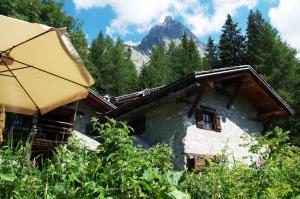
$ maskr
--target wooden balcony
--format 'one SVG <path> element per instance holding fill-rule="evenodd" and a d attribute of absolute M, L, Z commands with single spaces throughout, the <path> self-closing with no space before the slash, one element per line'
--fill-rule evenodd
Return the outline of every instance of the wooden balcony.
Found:
<path fill-rule="evenodd" d="M 18 115 L 17 117 L 13 119 L 12 125 L 13 129 L 13 138 L 14 142 L 25 141 L 29 139 L 32 140 L 32 146 L 33 150 L 47 150 L 52 148 L 60 144 L 64 144 L 67 140 L 70 135 L 73 128 L 73 124 L 49 119 L 44 119 L 40 118 L 35 120 L 31 117 Z"/>

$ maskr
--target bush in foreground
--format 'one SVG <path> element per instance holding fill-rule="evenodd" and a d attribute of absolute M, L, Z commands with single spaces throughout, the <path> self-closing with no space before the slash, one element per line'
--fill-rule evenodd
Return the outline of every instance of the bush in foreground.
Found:
<path fill-rule="evenodd" d="M 172 155 L 170 147 L 166 145 L 157 145 L 148 149 L 133 146 L 132 139 L 129 135 L 130 127 L 112 120 L 104 125 L 94 120 L 94 131 L 98 134 L 101 144 L 96 151 L 90 151 L 79 145 L 78 140 L 71 140 L 67 145 L 56 147 L 53 159 L 46 159 L 38 169 L 30 159 L 30 148 L 28 144 L 22 145 L 17 147 L 5 146 L 0 149 L 0 198 L 178 198 L 300 198 L 300 153 L 299 148 L 288 145 L 288 133 L 276 128 L 273 132 L 267 133 L 266 137 L 257 138 L 251 148 L 252 152 L 258 153 L 261 160 L 260 164 L 246 165 L 241 162 L 235 162 L 229 169 L 229 163 L 224 155 L 218 163 L 213 163 L 201 173 L 181 171 L 174 171 L 172 165 Z"/>
<path fill-rule="evenodd" d="M 282 129 L 276 128 L 274 130 L 266 133 L 265 137 L 259 137 L 255 139 L 257 141 L 249 143 L 251 147 L 250 151 L 257 154 L 260 156 L 258 161 L 249 166 L 241 162 L 236 161 L 230 169 L 229 163 L 223 155 L 221 160 L 218 164 L 213 164 L 202 173 L 201 174 L 193 173 L 187 176 L 187 178 L 180 186 L 181 189 L 190 193 L 193 198 L 263 198 L 267 199 L 278 198 L 300 198 L 300 151 L 298 147 L 291 146 L 288 142 L 288 132 L 284 132 Z"/>

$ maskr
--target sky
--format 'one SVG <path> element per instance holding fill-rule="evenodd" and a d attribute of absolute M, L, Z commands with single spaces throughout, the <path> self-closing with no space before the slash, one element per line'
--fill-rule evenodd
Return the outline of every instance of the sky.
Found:
<path fill-rule="evenodd" d="M 175 19 L 181 22 L 187 27 L 204 43 L 206 43 L 208 36 L 212 36 L 213 39 L 218 42 L 222 27 L 228 13 L 232 15 L 234 21 L 238 23 L 243 33 L 245 32 L 247 17 L 250 9 L 257 9 L 261 11 L 265 19 L 271 23 L 278 30 L 281 37 L 300 52 L 300 24 L 297 20 L 300 20 L 300 0 L 65 0 L 65 11 L 70 15 L 83 22 L 83 30 L 89 43 L 98 35 L 100 31 L 115 38 L 119 37 L 129 44 L 137 44 L 147 34 L 151 27 L 162 22 L 166 16 L 171 16 Z M 298 57 L 300 57 L 300 53 L 298 53 Z"/>

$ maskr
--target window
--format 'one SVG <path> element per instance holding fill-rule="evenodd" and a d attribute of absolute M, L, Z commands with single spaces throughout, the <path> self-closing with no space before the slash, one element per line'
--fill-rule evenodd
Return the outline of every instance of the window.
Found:
<path fill-rule="evenodd" d="M 196 109 L 195 113 L 196 127 L 198 128 L 210 130 L 221 132 L 221 124 L 220 115 L 218 115 L 215 111 L 215 110 L 207 108 L 202 108 L 200 109 Z"/>
<path fill-rule="evenodd" d="M 211 155 L 205 154 L 207 155 L 201 154 L 203 155 L 197 154 L 187 155 L 187 167 L 188 171 L 196 171 L 200 172 L 204 171 L 205 167 L 209 167 L 212 162 L 217 162 L 219 161 L 221 156 L 219 155 Z"/>
<path fill-rule="evenodd" d="M 145 129 L 145 116 L 141 116 L 137 118 L 136 118 L 128 123 L 128 125 L 132 127 L 134 131 L 131 130 L 130 134 L 133 135 L 140 134 L 144 133 Z"/>
<path fill-rule="evenodd" d="M 204 129 L 213 129 L 213 116 L 212 114 L 207 112 L 203 112 L 203 117 Z"/>

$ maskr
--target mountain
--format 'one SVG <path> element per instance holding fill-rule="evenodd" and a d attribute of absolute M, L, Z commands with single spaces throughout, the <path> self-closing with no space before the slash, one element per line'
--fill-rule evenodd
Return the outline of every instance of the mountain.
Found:
<path fill-rule="evenodd" d="M 179 44 L 184 33 L 187 34 L 188 38 L 193 38 L 196 43 L 198 47 L 199 52 L 202 54 L 205 52 L 205 48 L 204 44 L 200 42 L 196 36 L 187 28 L 181 23 L 178 21 L 174 20 L 171 16 L 167 16 L 164 21 L 163 23 L 153 26 L 147 35 L 145 36 L 141 42 L 137 47 L 137 49 L 145 54 L 149 54 L 153 45 L 157 45 L 162 43 L 167 47 L 170 42 L 173 41 L 178 44 Z"/>
<path fill-rule="evenodd" d="M 206 48 L 204 44 L 187 28 L 183 24 L 178 21 L 174 20 L 171 16 L 167 16 L 164 20 L 164 22 L 160 24 L 156 25 L 150 29 L 149 33 L 143 38 L 139 45 L 133 46 L 127 46 L 132 49 L 132 53 L 131 58 L 136 67 L 137 71 L 140 72 L 143 65 L 148 63 L 150 59 L 149 55 L 153 46 L 163 43 L 167 49 L 169 44 L 172 40 L 176 44 L 180 44 L 183 33 L 187 34 L 188 38 L 192 38 L 196 42 L 198 50 L 201 55 L 204 55 Z"/>
<path fill-rule="evenodd" d="M 126 47 L 131 49 L 132 53 L 131 51 L 131 59 L 135 66 L 138 73 L 140 73 L 144 64 L 146 64 L 150 61 L 150 57 L 137 49 L 135 46 L 126 45 Z"/>

